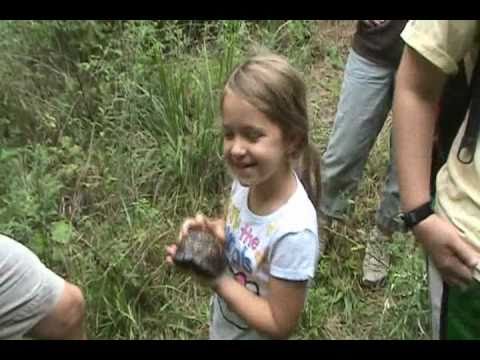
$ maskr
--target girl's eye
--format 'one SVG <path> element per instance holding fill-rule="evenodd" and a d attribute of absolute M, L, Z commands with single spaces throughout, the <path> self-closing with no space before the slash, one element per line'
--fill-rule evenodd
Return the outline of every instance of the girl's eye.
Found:
<path fill-rule="evenodd" d="M 233 132 L 231 131 L 224 130 L 223 133 L 224 139 L 231 140 L 233 137 Z"/>
<path fill-rule="evenodd" d="M 258 141 L 263 135 L 260 131 L 254 130 L 250 130 L 246 132 L 246 137 L 249 141 L 254 142 Z"/>

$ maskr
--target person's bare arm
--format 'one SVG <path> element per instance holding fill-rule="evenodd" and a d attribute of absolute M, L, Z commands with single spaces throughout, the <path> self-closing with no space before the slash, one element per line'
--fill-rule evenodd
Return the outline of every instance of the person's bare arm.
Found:
<path fill-rule="evenodd" d="M 264 298 L 258 296 L 253 293 L 230 277 L 224 276 L 217 280 L 214 286 L 214 290 L 222 297 L 233 311 L 246 321 L 246 323 L 257 331 L 270 337 L 276 339 L 285 339 L 289 337 L 294 330 L 297 324 L 303 309 L 306 296 L 306 281 L 289 281 L 278 279 L 272 277 L 269 282 L 269 294 Z"/>
<path fill-rule="evenodd" d="M 438 114 L 437 109 L 440 98 L 447 76 L 438 68 L 413 49 L 406 46 L 397 74 L 393 110 L 393 131 L 396 150 L 396 160 L 402 208 L 405 212 L 411 210 L 430 200 L 431 159 L 434 130 Z M 472 280 L 472 269 L 478 261 L 478 254 L 473 248 L 462 240 L 456 228 L 446 220 L 436 215 L 431 215 L 414 227 L 413 232 L 432 259 L 444 279 L 451 284 L 463 285 Z"/>
<path fill-rule="evenodd" d="M 398 149 L 396 156 L 399 175 L 399 185 L 401 190 L 401 202 L 403 210 L 410 210 L 421 205 L 430 199 L 430 180 L 431 158 L 435 124 L 438 116 L 437 111 L 439 101 L 447 76 L 439 69 L 411 48 L 406 46 L 396 77 L 396 84 L 393 108 L 393 128 L 395 145 Z"/>

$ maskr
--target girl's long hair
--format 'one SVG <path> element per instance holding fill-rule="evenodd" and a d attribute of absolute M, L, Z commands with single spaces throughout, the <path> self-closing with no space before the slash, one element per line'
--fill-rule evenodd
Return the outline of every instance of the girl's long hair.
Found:
<path fill-rule="evenodd" d="M 309 141 L 309 122 L 306 97 L 306 86 L 299 72 L 289 64 L 287 60 L 282 56 L 270 53 L 264 53 L 252 57 L 242 64 L 235 68 L 226 82 L 221 100 L 220 108 L 223 112 L 223 102 L 227 92 L 232 92 L 241 97 L 267 116 L 270 120 L 274 122 L 282 129 L 283 135 L 296 140 L 296 147 L 292 156 L 296 161 L 295 169 L 316 209 L 318 209 L 320 197 L 320 166 L 318 153 Z"/>

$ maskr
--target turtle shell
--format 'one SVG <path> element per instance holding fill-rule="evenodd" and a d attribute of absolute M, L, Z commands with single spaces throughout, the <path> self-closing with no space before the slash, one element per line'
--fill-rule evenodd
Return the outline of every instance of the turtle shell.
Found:
<path fill-rule="evenodd" d="M 176 264 L 201 276 L 209 278 L 214 278 L 220 275 L 225 269 L 227 264 L 222 245 L 210 233 L 198 231 L 190 231 L 188 235 L 182 239 L 178 245 L 174 260 Z"/>

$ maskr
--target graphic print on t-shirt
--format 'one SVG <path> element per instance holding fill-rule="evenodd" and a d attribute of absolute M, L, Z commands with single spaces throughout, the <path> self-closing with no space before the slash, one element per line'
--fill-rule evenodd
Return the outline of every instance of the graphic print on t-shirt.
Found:
<path fill-rule="evenodd" d="M 265 226 L 257 227 L 248 222 L 242 222 L 240 216 L 240 210 L 231 202 L 229 205 L 229 215 L 226 226 L 226 237 L 225 252 L 229 262 L 229 266 L 235 280 L 259 296 L 259 286 L 256 282 L 252 280 L 252 275 L 260 266 L 264 265 L 266 258 L 266 248 L 262 248 L 262 242 L 260 236 L 270 236 L 276 225 L 264 227 Z"/>
<path fill-rule="evenodd" d="M 264 250 L 260 248 L 261 240 L 257 235 L 252 225 L 248 223 L 236 223 L 240 228 L 234 229 L 232 225 L 227 223 L 226 228 L 226 237 L 225 252 L 232 270 L 233 274 L 240 272 L 244 273 L 247 277 L 252 275 L 260 264 L 264 261 Z"/>
<path fill-rule="evenodd" d="M 256 231 L 255 227 L 251 224 L 247 222 L 242 222 L 240 216 L 240 210 L 230 202 L 229 207 L 229 217 L 226 224 L 225 230 L 226 234 L 225 253 L 228 259 L 229 268 L 235 280 L 250 291 L 260 297 L 260 287 L 258 283 L 253 280 L 253 275 L 259 266 L 263 265 L 266 258 L 265 254 L 265 250 L 261 248 L 261 240 Z M 219 304 L 223 318 L 228 322 L 239 328 L 244 329 L 244 326 L 234 320 L 235 316 L 229 314 L 226 310 L 224 301 L 220 301 Z"/>

